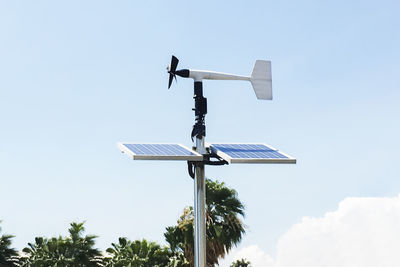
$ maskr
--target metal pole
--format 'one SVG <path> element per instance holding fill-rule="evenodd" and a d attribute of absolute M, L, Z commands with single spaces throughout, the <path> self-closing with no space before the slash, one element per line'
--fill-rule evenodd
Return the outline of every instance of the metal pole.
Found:
<path fill-rule="evenodd" d="M 205 206 L 205 173 L 204 164 L 198 164 L 195 168 L 194 195 L 194 215 L 195 227 L 194 260 L 194 267 L 206 267 L 206 229 Z M 196 136 L 196 151 L 203 154 L 205 150 L 204 141 L 204 137 L 200 136 Z"/>

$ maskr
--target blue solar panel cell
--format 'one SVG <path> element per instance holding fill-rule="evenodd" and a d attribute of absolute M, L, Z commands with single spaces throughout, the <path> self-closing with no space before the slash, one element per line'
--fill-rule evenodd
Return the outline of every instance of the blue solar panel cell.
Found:
<path fill-rule="evenodd" d="M 212 151 L 226 160 L 230 163 L 294 163 L 297 161 L 295 159 L 267 145 L 263 144 L 211 144 L 210 147 Z"/>
<path fill-rule="evenodd" d="M 156 160 L 190 160 L 197 161 L 202 160 L 202 156 L 196 152 L 179 144 L 141 144 L 123 143 L 119 143 L 118 145 L 121 151 L 126 153 L 130 155 L 135 159 Z"/>
<path fill-rule="evenodd" d="M 125 146 L 138 155 L 152 155 L 173 156 L 186 156 L 195 155 L 194 153 L 188 150 L 177 144 L 125 144 Z"/>
<path fill-rule="evenodd" d="M 289 158 L 286 156 L 281 154 L 275 150 L 265 145 L 261 144 L 213 144 L 212 146 L 216 149 L 228 154 L 233 158 Z"/>

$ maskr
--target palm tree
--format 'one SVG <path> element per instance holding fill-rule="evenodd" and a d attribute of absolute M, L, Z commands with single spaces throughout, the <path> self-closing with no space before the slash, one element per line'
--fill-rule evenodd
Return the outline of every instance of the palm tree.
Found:
<path fill-rule="evenodd" d="M 94 248 L 96 236 L 92 235 L 83 236 L 84 230 L 85 232 L 84 223 L 74 223 L 76 222 L 70 224 L 69 233 L 71 234 L 67 237 L 54 237 L 49 239 L 41 237 L 36 237 L 34 244 L 28 242 L 28 247 L 24 248 L 23 251 L 25 255 L 22 260 L 22 266 L 42 267 L 47 266 L 76 267 L 97 266 L 101 266 L 97 257 L 101 255 L 99 250 Z"/>
<path fill-rule="evenodd" d="M 72 222 L 70 230 L 69 228 L 70 237 L 66 238 L 66 242 L 68 250 L 67 256 L 74 259 L 75 264 L 79 264 L 79 266 L 97 266 L 98 264 L 94 262 L 94 257 L 102 255 L 98 249 L 94 248 L 95 244 L 95 239 L 98 237 L 94 235 L 87 235 L 83 237 L 83 233 L 85 230 L 84 226 L 84 222 L 78 223 Z"/>
<path fill-rule="evenodd" d="M 141 240 L 130 241 L 125 238 L 119 238 L 119 244 L 112 243 L 112 247 L 108 248 L 106 251 L 112 257 L 106 257 L 105 262 L 106 262 L 105 266 L 120 267 L 163 267 L 168 266 L 170 259 L 170 253 L 166 247 L 162 247 L 154 242 L 149 242 L 145 239 Z"/>
<path fill-rule="evenodd" d="M 63 266 L 59 259 L 59 257 L 55 255 L 55 249 L 54 247 L 55 241 L 52 242 L 53 245 L 48 246 L 49 241 L 45 238 L 41 237 L 35 237 L 35 244 L 29 243 L 28 244 L 29 247 L 25 247 L 22 251 L 26 254 L 21 257 L 22 266 L 34 266 L 32 267 L 39 266 L 54 266 L 57 262 L 61 266 Z"/>
<path fill-rule="evenodd" d="M 206 219 L 207 249 L 206 253 L 207 257 L 206 261 L 208 266 L 214 266 L 218 264 L 219 259 L 224 257 L 229 250 L 240 242 L 242 236 L 245 232 L 244 225 L 239 217 L 244 215 L 244 207 L 238 198 L 237 193 L 234 189 L 228 188 L 223 182 L 213 181 L 206 179 Z M 190 266 L 193 266 L 194 240 L 193 232 L 194 218 L 193 207 L 187 207 L 178 221 L 178 225 L 166 228 L 167 232 L 164 235 L 172 251 L 177 252 L 183 252 L 186 258 L 190 262 Z"/>
<path fill-rule="evenodd" d="M 240 259 L 242 260 L 238 260 L 234 262 L 229 266 L 231 267 L 251 267 L 251 263 L 245 259 Z"/>
<path fill-rule="evenodd" d="M 2 235 L 0 238 L 0 266 L 18 266 L 18 259 L 17 255 L 18 255 L 16 250 L 12 248 L 10 248 L 12 241 L 11 241 L 14 236 L 10 235 Z M 1 226 L 0 228 L 0 233 L 1 231 Z"/>

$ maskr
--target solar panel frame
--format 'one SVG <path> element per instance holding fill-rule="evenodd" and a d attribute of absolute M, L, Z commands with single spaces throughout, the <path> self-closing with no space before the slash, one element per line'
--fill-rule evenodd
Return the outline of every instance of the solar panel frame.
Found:
<path fill-rule="evenodd" d="M 174 160 L 197 161 L 203 161 L 203 156 L 195 151 L 184 146 L 184 145 L 176 143 L 139 143 L 123 142 L 119 142 L 117 145 L 121 152 L 125 153 L 133 158 L 133 160 Z M 171 155 L 173 154 L 161 153 L 157 154 L 157 150 L 161 151 L 160 147 L 153 151 L 151 151 L 155 153 L 136 153 L 139 151 L 134 151 L 135 149 L 130 148 L 129 145 L 142 145 L 148 147 L 141 150 L 144 151 L 149 150 L 149 145 L 158 145 L 177 146 L 187 152 L 189 154 Z M 170 150 L 174 148 L 171 147 Z"/>
<path fill-rule="evenodd" d="M 206 143 L 207 147 L 209 147 L 210 151 L 225 160 L 230 164 L 237 163 L 244 163 L 265 164 L 296 164 L 296 159 L 293 157 L 283 152 L 276 149 L 270 145 L 263 143 Z M 218 149 L 217 147 L 213 147 L 213 145 L 260 145 L 264 146 L 275 152 L 285 157 L 272 158 L 248 157 L 245 158 L 243 157 L 234 157 L 223 151 Z"/>

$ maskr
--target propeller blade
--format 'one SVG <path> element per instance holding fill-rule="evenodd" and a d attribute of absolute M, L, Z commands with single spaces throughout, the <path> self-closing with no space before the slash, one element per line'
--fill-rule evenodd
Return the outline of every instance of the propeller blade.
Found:
<path fill-rule="evenodd" d="M 179 60 L 174 56 L 172 56 L 170 68 L 170 72 L 172 72 L 174 74 L 176 70 L 177 66 L 179 62 Z"/>
<path fill-rule="evenodd" d="M 171 63 L 168 68 L 169 78 L 168 89 L 170 88 L 172 84 L 173 79 L 174 77 L 176 81 L 176 76 L 175 74 L 177 66 L 179 62 L 179 60 L 174 56 L 172 56 L 171 61 Z"/>
<path fill-rule="evenodd" d="M 168 89 L 170 89 L 173 79 L 174 75 L 171 73 L 170 72 L 169 78 Z"/>

